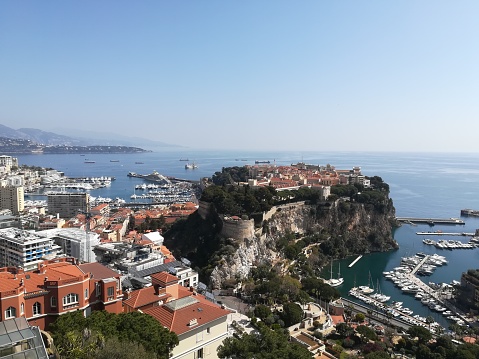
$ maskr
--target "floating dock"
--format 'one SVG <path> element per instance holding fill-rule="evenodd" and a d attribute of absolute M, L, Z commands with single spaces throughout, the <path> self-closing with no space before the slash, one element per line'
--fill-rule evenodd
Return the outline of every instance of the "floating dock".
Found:
<path fill-rule="evenodd" d="M 445 224 L 464 225 L 465 221 L 462 220 L 457 218 L 446 218 L 448 219 L 440 218 L 425 218 L 405 217 L 396 217 L 397 220 L 401 222 L 412 223 L 425 223 L 430 225 L 439 224 Z"/>
<path fill-rule="evenodd" d="M 362 255 L 359 255 L 355 260 L 348 265 L 349 268 L 353 267 L 362 257 Z"/>

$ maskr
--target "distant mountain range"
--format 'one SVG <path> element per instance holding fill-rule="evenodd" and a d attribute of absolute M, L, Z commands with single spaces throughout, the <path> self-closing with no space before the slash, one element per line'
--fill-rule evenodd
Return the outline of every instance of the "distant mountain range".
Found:
<path fill-rule="evenodd" d="M 180 146 L 157 141 L 153 141 L 139 138 L 125 137 L 120 137 L 116 135 L 113 137 L 108 137 L 108 135 L 91 132 L 82 132 L 74 131 L 77 136 L 73 137 L 31 128 L 27 128 L 13 129 L 4 125 L 0 124 L 0 137 L 27 140 L 38 144 L 58 146 L 136 146 L 144 148 L 147 147 L 182 147 Z"/>

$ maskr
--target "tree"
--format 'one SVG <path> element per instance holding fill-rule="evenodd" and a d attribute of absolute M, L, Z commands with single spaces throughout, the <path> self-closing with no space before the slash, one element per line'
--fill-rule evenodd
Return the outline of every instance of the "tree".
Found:
<path fill-rule="evenodd" d="M 130 341 L 150 352 L 156 354 L 158 358 L 169 358 L 170 353 L 174 346 L 178 344 L 178 339 L 176 335 L 165 328 L 155 319 L 148 315 L 138 312 L 116 314 L 108 313 L 104 311 L 95 311 L 86 319 L 80 310 L 61 315 L 51 326 L 52 335 L 56 345 L 60 352 L 69 353 L 67 358 L 83 358 L 83 356 L 96 350 L 100 347 L 99 342 L 105 339 L 115 338 L 121 341 L 126 340 Z"/>
<path fill-rule="evenodd" d="M 426 318 L 426 323 L 427 323 L 429 327 L 429 331 L 431 328 L 431 324 L 434 323 L 435 320 L 434 319 L 431 315 L 428 315 Z"/>
<path fill-rule="evenodd" d="M 255 316 L 263 320 L 271 315 L 272 313 L 269 307 L 265 305 L 261 304 L 259 304 L 255 307 L 254 312 Z"/>
<path fill-rule="evenodd" d="M 113 358 L 118 359 L 156 359 L 156 355 L 154 353 L 146 351 L 142 345 L 137 343 L 132 342 L 128 340 L 124 340 L 120 341 L 118 338 L 114 337 L 106 340 L 102 348 L 98 349 L 95 355 L 95 359 L 109 359 Z"/>
<path fill-rule="evenodd" d="M 229 337 L 225 339 L 218 349 L 218 358 L 251 359 L 251 358 L 262 359 L 276 359 L 280 358 L 297 359 L 311 359 L 311 354 L 307 349 L 298 344 L 293 342 L 289 342 L 287 336 L 281 331 L 274 331 L 265 326 L 262 322 L 258 325 L 259 334 L 244 334 L 240 337 Z"/>
<path fill-rule="evenodd" d="M 355 321 L 360 323 L 364 321 L 365 319 L 365 315 L 362 313 L 357 313 L 355 316 Z"/>
<path fill-rule="evenodd" d="M 366 326 L 362 325 L 357 327 L 357 332 L 361 334 L 361 335 L 369 340 L 377 340 L 377 335 L 374 330 Z"/>
<path fill-rule="evenodd" d="M 281 316 L 281 319 L 285 322 L 285 326 L 288 327 L 298 323 L 300 323 L 303 318 L 303 311 L 301 307 L 297 304 L 295 303 L 287 303 L 283 305 L 283 312 Z"/>
<path fill-rule="evenodd" d="M 407 332 L 412 338 L 416 338 L 417 337 L 419 342 L 421 343 L 425 343 L 429 341 L 432 337 L 432 336 L 431 332 L 427 329 L 421 326 L 420 326 L 415 325 L 410 327 L 407 331 Z"/>
<path fill-rule="evenodd" d="M 348 337 L 354 334 L 354 329 L 350 326 L 347 324 L 343 322 L 336 324 L 336 333 L 343 337 Z"/>

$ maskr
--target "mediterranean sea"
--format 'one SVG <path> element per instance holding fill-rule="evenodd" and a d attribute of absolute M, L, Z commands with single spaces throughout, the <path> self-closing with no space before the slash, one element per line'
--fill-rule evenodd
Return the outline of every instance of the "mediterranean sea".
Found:
<path fill-rule="evenodd" d="M 43 155 L 12 155 L 19 158 L 19 164 L 49 167 L 62 171 L 69 177 L 90 177 L 113 176 L 117 179 L 109 187 L 91 191 L 91 196 L 119 197 L 129 201 L 136 185 L 144 182 L 140 179 L 127 177 L 128 172 L 147 174 L 155 170 L 164 175 L 193 180 L 211 176 L 216 171 L 221 171 L 222 167 L 253 165 L 256 160 L 269 161 L 278 165 L 288 165 L 299 162 L 324 165 L 329 163 L 339 169 L 348 169 L 354 166 L 360 166 L 365 176 L 381 176 L 390 186 L 390 196 L 393 200 L 397 216 L 409 217 L 440 218 L 459 217 L 461 208 L 479 209 L 479 153 L 436 153 L 298 152 L 198 151 L 185 149 L 177 150 L 168 149 L 155 152 L 136 154 L 89 154 L 82 156 L 75 154 Z M 438 268 L 430 277 L 421 277 L 424 282 L 449 282 L 460 279 L 461 273 L 469 269 L 479 267 L 479 248 L 471 249 L 442 250 L 423 244 L 424 237 L 415 234 L 420 231 L 473 232 L 479 227 L 479 218 L 463 217 L 466 225 L 421 225 L 413 226 L 405 224 L 394 231 L 394 237 L 400 246 L 398 250 L 385 253 L 374 253 L 365 255 L 351 268 L 347 267 L 355 258 L 348 258 L 334 262 L 334 272 L 341 268 L 341 275 L 346 281 L 338 288 L 343 296 L 347 297 L 349 289 L 355 285 L 367 285 L 370 273 L 374 287 L 378 283 L 383 293 L 392 296 L 392 300 L 400 301 L 421 316 L 431 315 L 446 328 L 449 324 L 441 315 L 424 306 L 412 296 L 404 294 L 389 281 L 385 280 L 382 273 L 400 265 L 401 257 L 413 255 L 418 252 L 435 253 L 446 256 L 450 264 Z M 439 239 L 452 239 L 466 242 L 469 238 L 443 236 Z M 185 169 L 185 164 L 195 162 L 197 169 Z M 325 268 L 322 276 L 329 277 L 329 268 Z M 95 163 L 85 163 L 86 159 Z"/>

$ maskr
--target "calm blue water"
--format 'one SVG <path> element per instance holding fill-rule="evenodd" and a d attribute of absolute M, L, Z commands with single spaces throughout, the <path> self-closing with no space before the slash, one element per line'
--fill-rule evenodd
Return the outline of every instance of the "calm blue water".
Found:
<path fill-rule="evenodd" d="M 255 160 L 269 160 L 279 165 L 286 165 L 302 161 L 306 163 L 325 165 L 329 163 L 337 168 L 350 168 L 354 166 L 361 166 L 363 174 L 370 176 L 379 175 L 390 185 L 391 194 L 398 216 L 433 217 L 459 217 L 461 208 L 479 209 L 479 154 L 384 153 L 298 152 L 253 152 L 173 150 L 163 150 L 159 152 L 139 154 L 98 154 L 82 156 L 78 155 L 25 155 L 17 156 L 20 164 L 50 167 L 63 171 L 70 177 L 112 176 L 116 178 L 111 187 L 92 191 L 92 196 L 119 197 L 129 200 L 129 196 L 134 192 L 134 186 L 143 180 L 126 177 L 129 171 L 146 174 L 155 170 L 165 175 L 196 180 L 214 173 L 224 167 L 254 164 Z M 470 268 L 479 268 L 479 249 L 444 251 L 422 244 L 423 237 L 415 235 L 417 231 L 441 230 L 445 232 L 474 232 L 479 226 L 479 218 L 463 218 L 466 222 L 465 226 L 437 225 L 431 228 L 427 225 L 410 226 L 406 224 L 395 231 L 394 236 L 400 246 L 399 250 L 387 253 L 378 253 L 366 255 L 352 268 L 347 267 L 354 258 L 349 258 L 335 263 L 335 272 L 340 262 L 341 274 L 345 279 L 345 283 L 339 288 L 344 296 L 356 281 L 357 285 L 367 284 L 370 272 L 374 283 L 378 283 L 385 294 L 392 295 L 394 300 L 401 301 L 418 314 L 425 316 L 430 314 L 447 327 L 447 322 L 436 313 L 423 306 L 411 296 L 404 295 L 382 276 L 382 272 L 398 266 L 402 256 L 415 254 L 417 252 L 438 253 L 447 257 L 449 264 L 436 270 L 431 277 L 423 277 L 423 281 L 446 282 L 460 279 L 461 273 Z M 188 162 L 179 161 L 180 158 L 187 158 L 198 165 L 199 169 L 185 170 L 184 165 Z M 447 239 L 467 240 L 463 237 L 441 237 Z M 94 160 L 95 164 L 84 164 L 85 159 Z"/>

